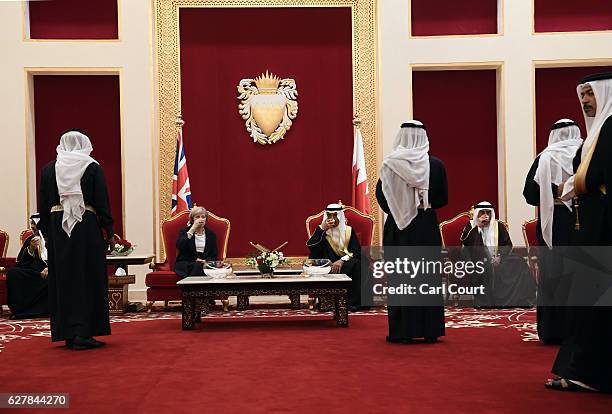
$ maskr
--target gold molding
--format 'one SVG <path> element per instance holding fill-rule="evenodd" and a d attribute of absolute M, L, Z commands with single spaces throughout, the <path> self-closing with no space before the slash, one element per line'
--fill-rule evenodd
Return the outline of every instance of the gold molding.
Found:
<path fill-rule="evenodd" d="M 121 0 L 117 0 L 117 39 L 32 39 L 28 37 L 27 32 L 28 23 L 27 1 L 22 1 L 22 41 L 36 43 L 36 42 L 47 43 L 72 43 L 79 42 L 90 43 L 94 42 L 105 43 L 118 43 L 122 42 L 122 14 L 121 7 L 122 5 Z"/>
<path fill-rule="evenodd" d="M 6 257 L 7 252 L 10 239 L 9 233 L 5 231 L 0 229 L 0 234 L 3 234 L 5 237 L 5 243 L 3 251 L 1 253 L 3 258 Z"/>
<path fill-rule="evenodd" d="M 527 225 L 535 223 L 537 223 L 538 220 L 536 215 L 536 218 L 528 220 L 523 222 L 522 227 L 522 231 L 523 237 L 525 244 L 525 246 L 528 250 L 530 247 L 529 242 L 527 234 L 527 228 L 526 230 Z"/>
<path fill-rule="evenodd" d="M 26 126 L 25 130 L 26 154 L 26 167 L 28 172 L 30 168 L 29 155 L 29 139 L 28 130 L 35 134 L 34 115 L 34 108 L 32 107 L 34 94 L 33 85 L 29 81 L 36 75 L 105 75 L 118 76 L 119 80 L 119 108 L 121 167 L 121 182 L 122 204 L 121 208 L 122 220 L 122 237 L 126 238 L 125 230 L 126 226 L 125 201 L 125 164 L 124 141 L 123 92 L 122 69 L 118 67 L 24 67 L 25 80 L 26 84 L 25 99 L 25 118 Z M 32 201 L 30 198 L 30 187 L 31 185 L 29 175 L 26 180 L 26 222 L 29 223 L 29 217 L 32 212 Z"/>
<path fill-rule="evenodd" d="M 498 202 L 503 200 L 503 212 L 500 204 L 499 209 L 500 217 L 508 218 L 508 197 L 506 135 L 505 86 L 504 65 L 504 61 L 483 61 L 479 62 L 463 62 L 441 63 L 429 63 L 409 64 L 411 83 L 413 71 L 438 71 L 461 70 L 496 70 L 496 104 L 497 126 L 497 150 L 498 182 L 501 176 L 502 188 L 498 188 Z M 410 96 L 411 102 L 411 111 L 410 116 L 413 118 L 414 97 L 412 92 Z"/>
<path fill-rule="evenodd" d="M 412 0 L 404 0 L 408 2 L 408 27 L 409 39 L 450 39 L 459 38 L 457 39 L 466 38 L 482 38 L 503 37 L 505 33 L 505 26 L 504 22 L 505 18 L 505 0 L 499 0 L 498 3 L 499 6 L 497 20 L 498 18 L 498 33 L 488 34 L 474 34 L 452 35 L 418 35 L 416 36 L 412 34 Z"/>
<path fill-rule="evenodd" d="M 531 0 L 531 19 L 532 17 L 531 32 L 532 36 L 563 35 L 581 35 L 604 34 L 608 34 L 612 33 L 612 29 L 608 30 L 576 31 L 571 31 L 549 32 L 535 32 L 535 0 Z"/>
<path fill-rule="evenodd" d="M 377 101 L 378 97 L 377 56 L 377 0 L 155 0 L 155 53 L 157 57 L 157 93 L 159 129 L 158 174 L 158 209 L 160 222 L 170 216 L 170 207 L 171 181 L 174 157 L 176 134 L 174 122 L 176 114 L 181 112 L 180 79 L 180 46 L 178 12 L 180 8 L 263 8 L 286 7 L 350 7 L 352 12 L 353 100 L 353 113 L 358 113 L 363 122 L 361 130 L 364 141 L 364 149 L 369 183 L 374 186 L 378 179 L 378 134 Z M 370 195 L 372 216 L 378 216 L 379 209 L 374 196 Z M 375 241 L 379 238 L 378 228 L 375 228 Z"/>
<path fill-rule="evenodd" d="M 537 69 L 571 68 L 572 67 L 605 66 L 612 66 L 612 58 L 604 58 L 596 59 L 562 59 L 540 60 L 532 60 L 532 87 L 533 115 L 532 129 L 533 149 L 534 159 L 538 155 L 537 148 L 537 109 L 536 105 L 537 101 L 536 96 L 536 73 Z"/>

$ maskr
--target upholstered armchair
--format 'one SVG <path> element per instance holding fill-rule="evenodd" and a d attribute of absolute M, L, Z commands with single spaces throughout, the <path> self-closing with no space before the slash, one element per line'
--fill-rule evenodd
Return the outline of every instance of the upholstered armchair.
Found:
<path fill-rule="evenodd" d="M 445 259 L 452 262 L 460 260 L 461 250 L 461 236 L 464 229 L 467 224 L 471 219 L 473 214 L 473 209 L 468 212 L 463 212 L 448 220 L 441 222 L 439 225 L 443 250 L 444 248 Z M 447 287 L 450 283 L 451 274 L 445 274 L 444 279 Z M 455 295 L 455 305 L 458 305 L 459 297 Z M 450 295 L 447 292 L 446 299 L 450 299 Z"/>
<path fill-rule="evenodd" d="M 0 230 L 0 316 L 2 313 L 2 306 L 7 304 L 6 272 L 8 268 L 15 266 L 15 258 L 7 258 L 6 255 L 8 248 L 9 240 L 9 236 L 7 232 Z"/>
<path fill-rule="evenodd" d="M 166 259 L 160 263 L 155 263 L 150 266 L 153 271 L 146 275 L 145 284 L 147 287 L 147 304 L 149 311 L 155 301 L 164 301 L 166 306 L 169 301 L 180 301 L 182 297 L 181 289 L 175 284 L 181 279 L 177 275 L 173 270 L 177 255 L 176 242 L 180 229 L 186 226 L 189 219 L 189 209 L 163 221 L 161 225 L 162 238 Z M 230 230 L 230 222 L 226 219 L 209 212 L 206 226 L 216 234 L 218 251 L 220 260 L 226 259 Z M 224 310 L 227 310 L 228 304 L 227 296 L 222 298 Z"/>
<path fill-rule="evenodd" d="M 22 246 L 25 241 L 26 239 L 32 235 L 33 235 L 33 231 L 29 229 L 27 230 L 25 230 L 20 233 L 20 241 Z"/>
<path fill-rule="evenodd" d="M 527 251 L 527 258 L 528 264 L 536 283 L 539 281 L 539 272 L 537 252 L 537 246 L 539 246 L 539 242 L 537 238 L 537 227 L 538 219 L 533 219 L 523 223 L 522 227 L 522 231 L 526 249 Z"/>
<path fill-rule="evenodd" d="M 343 209 L 347 224 L 352 227 L 359 242 L 362 247 L 371 247 L 373 240 L 374 220 L 372 216 L 363 213 L 351 206 L 344 206 Z M 306 220 L 306 230 L 309 239 L 314 233 L 317 226 L 321 224 L 325 210 L 324 210 L 316 214 L 309 216 Z M 321 297 L 321 310 L 331 310 L 331 302 L 327 303 L 325 299 Z M 313 309 L 316 297 L 311 295 L 309 298 L 309 307 Z"/>

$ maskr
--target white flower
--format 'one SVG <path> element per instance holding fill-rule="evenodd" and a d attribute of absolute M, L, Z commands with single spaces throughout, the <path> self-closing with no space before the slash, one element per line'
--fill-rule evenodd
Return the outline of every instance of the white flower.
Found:
<path fill-rule="evenodd" d="M 273 260 L 271 263 L 271 267 L 275 268 L 279 265 L 279 261 L 277 260 Z"/>

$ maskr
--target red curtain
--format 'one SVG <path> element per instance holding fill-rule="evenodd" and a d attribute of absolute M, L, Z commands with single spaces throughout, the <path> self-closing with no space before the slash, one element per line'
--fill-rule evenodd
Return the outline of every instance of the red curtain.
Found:
<path fill-rule="evenodd" d="M 194 202 L 230 220 L 232 225 L 228 255 L 234 258 L 254 251 L 248 241 L 258 242 L 272 249 L 288 239 L 284 254 L 307 255 L 305 218 L 320 211 L 326 204 L 339 201 L 350 202 L 353 134 L 352 59 L 352 24 L 350 8 L 268 8 L 264 9 L 212 8 L 185 8 L 180 10 L 182 111 L 186 123 L 183 134 Z M 242 78 L 254 78 L 267 70 L 282 78 L 294 78 L 297 86 L 299 107 L 298 114 L 284 140 L 273 145 L 263 146 L 252 141 L 238 112 L 237 86 Z"/>
<path fill-rule="evenodd" d="M 586 1 L 566 0 L 534 0 L 535 4 L 535 32 L 542 32 L 585 31 L 608 30 L 612 30 L 612 1 L 608 0 L 590 0 Z"/>
<path fill-rule="evenodd" d="M 122 197 L 121 132 L 120 121 L 120 100 L 119 77 L 115 75 L 34 75 L 35 150 L 38 188 L 41 168 L 55 158 L 61 132 L 70 128 L 76 128 L 85 132 L 91 140 L 94 149 L 91 156 L 97 160 L 103 168 L 105 173 L 113 217 L 115 221 L 114 232 L 123 236 Z"/>
<path fill-rule="evenodd" d="M 413 71 L 413 95 L 414 117 L 426 124 L 430 145 L 430 154 L 439 158 L 445 163 L 447 173 L 449 190 L 449 201 L 448 206 L 438 210 L 438 219 L 442 221 L 451 218 L 460 212 L 467 211 L 472 205 L 484 200 L 491 202 L 495 207 L 499 217 L 498 190 L 497 118 L 497 83 L 495 70 L 463 70 L 459 71 Z"/>
<path fill-rule="evenodd" d="M 30 38 L 35 39 L 118 39 L 118 13 L 117 0 L 47 0 L 45 1 L 29 1 Z"/>
<path fill-rule="evenodd" d="M 498 23 L 497 0 L 435 0 L 406 0 L 411 2 L 411 14 L 412 36 L 457 35 L 492 34 L 498 33 Z"/>
<path fill-rule="evenodd" d="M 562 118 L 569 118 L 577 122 L 580 126 L 583 137 L 586 137 L 584 118 L 576 88 L 582 78 L 590 74 L 602 72 L 612 72 L 612 67 L 598 67 L 577 67 L 555 68 L 536 68 L 536 148 L 538 153 L 546 148 L 551 127 L 554 122 Z"/>

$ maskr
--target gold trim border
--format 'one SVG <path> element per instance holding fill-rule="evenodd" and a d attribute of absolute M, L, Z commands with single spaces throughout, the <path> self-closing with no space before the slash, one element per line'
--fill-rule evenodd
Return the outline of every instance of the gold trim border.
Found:
<path fill-rule="evenodd" d="M 118 43 L 123 41 L 122 36 L 122 0 L 117 0 L 117 39 L 58 39 L 54 38 L 46 39 L 32 39 L 28 37 L 29 15 L 27 1 L 22 1 L 22 41 L 36 43 L 34 42 L 49 43 L 73 43 L 78 42 L 91 43 L 95 42 L 104 43 Z"/>
<path fill-rule="evenodd" d="M 537 147 L 537 101 L 536 96 L 537 92 L 536 85 L 536 73 L 537 69 L 556 68 L 585 67 L 592 66 L 612 66 L 612 58 L 592 58 L 588 59 L 563 59 L 541 60 L 532 60 L 532 108 L 532 134 L 534 159 L 538 156 Z M 537 207 L 534 207 L 535 218 L 538 216 Z"/>
<path fill-rule="evenodd" d="M 498 14 L 497 18 L 498 22 L 498 33 L 480 34 L 445 35 L 412 35 L 412 0 L 404 0 L 408 2 L 408 26 L 409 39 L 432 39 L 477 38 L 482 38 L 503 37 L 505 34 L 505 0 L 498 0 Z"/>
<path fill-rule="evenodd" d="M 157 58 L 157 94 L 159 127 L 158 176 L 158 207 L 160 223 L 170 216 L 170 206 L 171 182 L 176 138 L 175 119 L 181 108 L 180 83 L 180 45 L 178 16 L 180 7 L 222 8 L 326 7 L 350 7 L 352 11 L 353 87 L 353 111 L 363 120 L 361 130 L 364 142 L 364 150 L 369 183 L 374 186 L 378 179 L 378 153 L 379 143 L 377 107 L 378 91 L 377 58 L 377 0 L 154 0 L 155 14 L 155 54 Z M 370 199 L 372 216 L 377 217 L 380 211 L 372 193 Z M 374 227 L 375 240 L 379 239 L 378 227 Z M 162 250 L 161 257 L 165 256 Z"/>
<path fill-rule="evenodd" d="M 505 83 L 504 61 L 482 61 L 480 62 L 427 63 L 409 64 L 410 78 L 410 83 L 412 86 L 412 74 L 416 71 L 442 71 L 465 70 L 496 70 L 496 103 L 497 125 L 497 150 L 498 184 L 500 176 L 502 179 L 501 188 L 498 188 L 498 197 L 500 217 L 508 218 L 508 195 L 507 166 L 506 113 L 505 104 L 506 100 L 505 95 Z M 412 87 L 411 88 L 410 103 L 410 118 L 414 118 L 413 110 L 414 106 L 414 99 Z M 500 206 L 503 201 L 503 210 Z"/>
<path fill-rule="evenodd" d="M 546 69 L 579 67 L 600 66 L 612 66 L 612 58 L 604 58 L 596 59 L 564 59 L 542 60 L 532 60 L 532 88 L 533 120 L 532 124 L 533 144 L 533 149 L 534 159 L 538 155 L 537 148 L 537 104 L 536 73 L 537 69 Z"/>
<path fill-rule="evenodd" d="M 122 220 L 122 234 L 123 238 L 128 239 L 125 232 L 126 226 L 125 201 L 125 158 L 124 143 L 125 139 L 124 135 L 123 96 L 123 83 L 122 68 L 118 67 L 24 67 L 25 83 L 25 122 L 26 126 L 25 131 L 26 165 L 27 171 L 30 171 L 30 142 L 35 142 L 35 132 L 33 98 L 34 96 L 33 85 L 30 81 L 36 75 L 103 75 L 118 76 L 119 80 L 119 100 L 121 167 L 121 180 L 122 204 L 121 208 Z M 35 184 L 31 182 L 29 172 L 26 181 L 26 223 L 29 223 L 29 217 L 34 211 L 32 210 L 33 204 L 30 196 L 31 186 Z M 36 199 L 37 194 L 33 195 Z"/>
<path fill-rule="evenodd" d="M 596 30 L 574 31 L 570 31 L 548 32 L 536 32 L 535 27 L 536 22 L 535 9 L 535 0 L 531 0 L 531 17 L 532 21 L 531 28 L 531 36 L 544 36 L 553 35 L 551 36 L 560 35 L 587 35 L 608 34 L 612 33 L 612 29 L 606 30 Z"/>

